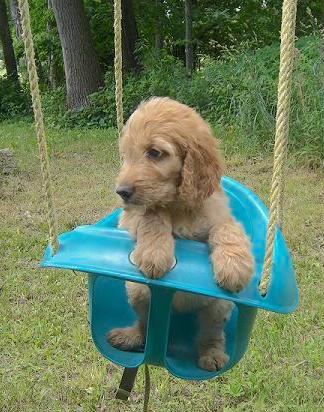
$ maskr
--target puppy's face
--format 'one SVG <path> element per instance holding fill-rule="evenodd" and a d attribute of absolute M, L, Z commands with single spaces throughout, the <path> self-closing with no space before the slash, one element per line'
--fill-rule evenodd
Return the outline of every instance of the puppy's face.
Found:
<path fill-rule="evenodd" d="M 127 207 L 138 205 L 147 207 L 164 206 L 176 201 L 185 203 L 193 207 L 198 202 L 210 196 L 218 187 L 221 172 L 216 143 L 216 139 L 213 138 L 209 127 L 195 111 L 186 106 L 167 98 L 155 98 L 139 106 L 129 119 L 124 128 L 121 139 L 120 148 L 123 164 L 117 180 L 117 191 Z"/>
<path fill-rule="evenodd" d="M 139 135 L 131 131 L 126 129 L 123 135 L 121 143 L 121 152 L 123 163 L 120 173 L 117 180 L 117 192 L 124 201 L 125 205 L 142 205 L 147 207 L 151 207 L 158 204 L 165 205 L 176 200 L 178 190 L 180 173 L 182 168 L 182 162 L 180 154 L 174 145 L 157 133 L 153 133 L 141 130 Z"/>

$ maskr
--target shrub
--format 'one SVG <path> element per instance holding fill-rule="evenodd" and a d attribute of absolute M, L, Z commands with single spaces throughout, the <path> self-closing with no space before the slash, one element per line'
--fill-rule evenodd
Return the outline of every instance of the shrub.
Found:
<path fill-rule="evenodd" d="M 189 81 L 181 62 L 171 56 L 165 55 L 160 60 L 154 59 L 153 55 L 147 55 L 143 65 L 143 70 L 140 75 L 131 74 L 127 74 L 124 79 L 123 105 L 125 118 L 126 120 L 140 102 L 152 96 L 169 96 L 177 99 L 179 85 Z M 108 70 L 105 76 L 105 87 L 101 90 L 91 95 L 89 106 L 79 110 L 65 110 L 65 93 L 63 87 L 53 91 L 44 93 L 43 104 L 47 120 L 49 124 L 65 127 L 83 126 L 90 127 L 105 127 L 115 125 L 116 118 L 115 105 L 114 76 L 112 70 Z"/>
<path fill-rule="evenodd" d="M 6 78 L 0 78 L 0 120 L 11 119 L 20 116 L 24 116 L 30 113 L 30 101 L 29 96 L 27 91 L 22 88 L 16 83 Z"/>
<path fill-rule="evenodd" d="M 124 79 L 124 107 L 125 121 L 141 101 L 152 96 L 169 96 L 194 107 L 215 126 L 224 142 L 226 150 L 230 152 L 239 150 L 248 153 L 262 153 L 272 148 L 274 139 L 279 61 L 279 44 L 252 51 L 228 51 L 224 58 L 217 60 L 202 56 L 199 69 L 193 74 L 192 78 L 188 78 L 181 62 L 173 57 L 164 54 L 159 60 L 152 55 L 146 56 L 140 75 L 127 75 Z M 323 164 L 324 154 L 324 75 L 323 61 L 320 52 L 320 37 L 315 35 L 300 39 L 296 46 L 298 50 L 294 74 L 295 79 L 292 92 L 290 142 L 291 149 L 314 165 Z M 51 123 L 64 127 L 83 126 L 105 127 L 115 125 L 115 113 L 114 80 L 112 71 L 107 71 L 104 89 L 92 95 L 89 107 L 76 111 L 64 111 L 64 90 L 60 89 L 45 96 L 44 104 L 47 116 Z"/>

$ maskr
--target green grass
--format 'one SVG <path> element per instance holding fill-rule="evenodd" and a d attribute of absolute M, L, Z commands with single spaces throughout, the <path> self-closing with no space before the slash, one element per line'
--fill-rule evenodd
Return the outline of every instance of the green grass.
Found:
<path fill-rule="evenodd" d="M 0 410 L 6 412 L 78 411 L 89 412 L 141 411 L 143 396 L 143 371 L 139 375 L 131 401 L 125 404 L 114 401 L 114 392 L 121 376 L 121 370 L 101 357 L 92 343 L 87 324 L 87 294 L 85 278 L 66 271 L 38 270 L 37 266 L 47 240 L 38 158 L 33 128 L 26 122 L 0 124 L 0 148 L 9 147 L 13 149 L 18 163 L 18 173 L 0 180 L 0 248 L 2 273 L 0 279 L 0 349 L 1 357 L 0 380 Z M 285 234 L 293 256 L 300 289 L 300 306 L 294 314 L 285 316 L 260 311 L 248 351 L 240 364 L 218 379 L 206 382 L 193 383 L 176 379 L 162 369 L 152 368 L 152 388 L 150 410 L 159 412 L 194 411 L 208 412 L 217 411 L 323 411 L 323 308 L 324 242 L 324 176 L 320 170 L 312 171 L 300 167 L 291 159 L 286 185 Z M 115 132 L 111 130 L 86 130 L 60 131 L 48 130 L 55 195 L 61 231 L 69 229 L 77 224 L 93 222 L 116 207 L 116 199 L 113 193 L 113 183 L 117 170 Z M 247 159 L 239 155 L 228 159 L 228 174 L 250 186 L 263 200 L 267 201 L 271 171 L 271 160 L 261 158 Z"/>

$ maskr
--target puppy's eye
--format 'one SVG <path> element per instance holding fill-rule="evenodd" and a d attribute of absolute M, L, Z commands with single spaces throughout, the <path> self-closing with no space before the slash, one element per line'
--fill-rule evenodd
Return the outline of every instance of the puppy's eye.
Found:
<path fill-rule="evenodd" d="M 151 149 L 146 152 L 146 156 L 151 159 L 158 159 L 162 157 L 163 154 L 164 153 L 156 149 Z"/>

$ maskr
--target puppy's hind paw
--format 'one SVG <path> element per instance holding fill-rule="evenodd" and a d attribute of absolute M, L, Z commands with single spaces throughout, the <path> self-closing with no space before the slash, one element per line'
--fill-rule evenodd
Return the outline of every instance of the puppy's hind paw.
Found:
<path fill-rule="evenodd" d="M 221 369 L 227 364 L 229 360 L 229 356 L 223 351 L 218 349 L 212 348 L 205 353 L 200 356 L 198 360 L 198 364 L 200 368 L 213 372 Z"/>
<path fill-rule="evenodd" d="M 107 335 L 107 339 L 110 344 L 114 347 L 124 351 L 141 350 L 143 349 L 145 342 L 145 337 L 137 326 L 122 328 L 116 328 L 111 330 Z"/>

